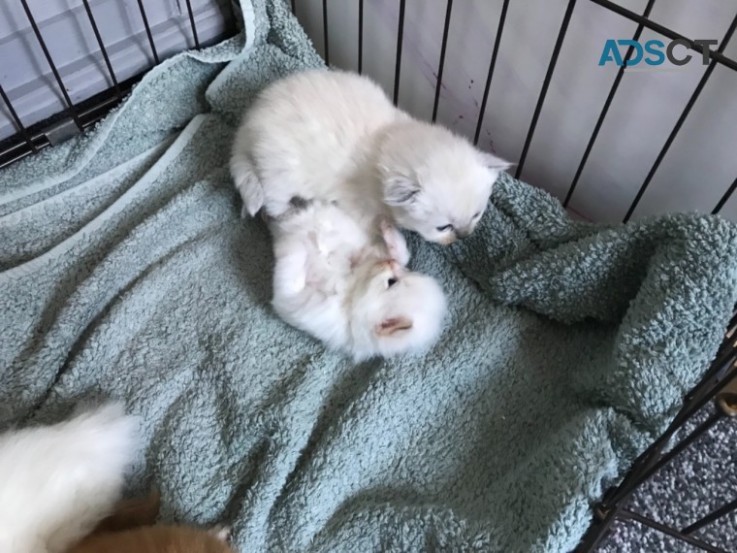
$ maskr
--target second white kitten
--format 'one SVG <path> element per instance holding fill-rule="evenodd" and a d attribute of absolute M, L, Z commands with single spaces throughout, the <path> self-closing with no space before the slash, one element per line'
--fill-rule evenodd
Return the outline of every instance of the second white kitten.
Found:
<path fill-rule="evenodd" d="M 441 331 L 446 308 L 445 296 L 434 278 L 406 270 L 409 255 L 404 239 L 396 228 L 385 222 L 376 223 L 376 233 L 368 232 L 335 203 L 313 201 L 293 206 L 271 222 L 276 260 L 274 279 L 273 307 L 285 321 L 323 341 L 329 348 L 349 352 L 357 362 L 376 356 L 386 357 L 425 350 L 435 342 Z"/>
<path fill-rule="evenodd" d="M 466 139 L 441 126 L 419 121 L 393 106 L 381 88 L 365 76 L 339 71 L 309 70 L 283 78 L 264 89 L 246 114 L 236 136 L 230 163 L 231 173 L 244 202 L 244 212 L 254 216 L 262 207 L 269 216 L 277 216 L 287 210 L 292 197 L 340 201 L 343 208 L 357 219 L 384 215 L 401 227 L 418 232 L 427 240 L 448 244 L 473 232 L 487 205 L 493 184 L 510 163 L 477 149 Z"/>

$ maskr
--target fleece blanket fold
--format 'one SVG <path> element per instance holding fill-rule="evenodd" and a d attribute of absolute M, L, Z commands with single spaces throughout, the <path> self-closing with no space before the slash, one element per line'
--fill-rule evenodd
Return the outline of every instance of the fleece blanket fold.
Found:
<path fill-rule="evenodd" d="M 289 72 L 323 64 L 282 0 L 241 0 L 244 32 L 214 47 L 173 57 L 151 71 L 123 104 L 90 133 L 0 171 L 0 427 L 58 420 L 79 402 L 120 397 L 140 419 L 144 452 L 130 480 L 133 492 L 157 485 L 163 494 L 163 518 L 205 524 L 223 522 L 232 526 L 235 544 L 243 551 L 563 551 L 573 549 L 589 523 L 592 504 L 672 416 L 683 394 L 713 357 L 737 295 L 737 229 L 728 222 L 712 217 L 672 216 L 608 228 L 571 221 L 549 195 L 505 176 L 496 186 L 488 212 L 473 237 L 446 249 L 410 238 L 414 268 L 438 277 L 448 296 L 450 311 L 440 343 L 424 356 L 354 364 L 280 321 L 269 308 L 272 258 L 269 235 L 260 220 L 239 220 L 240 204 L 227 172 L 227 154 L 239 116 L 263 85 Z"/>

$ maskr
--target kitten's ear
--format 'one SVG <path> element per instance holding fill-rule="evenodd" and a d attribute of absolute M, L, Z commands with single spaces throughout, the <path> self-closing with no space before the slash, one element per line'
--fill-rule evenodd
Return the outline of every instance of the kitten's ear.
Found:
<path fill-rule="evenodd" d="M 412 320 L 404 316 L 399 316 L 397 317 L 392 317 L 385 319 L 375 327 L 375 332 L 378 336 L 383 337 L 394 335 L 395 333 L 411 329 L 413 325 Z"/>
<path fill-rule="evenodd" d="M 504 171 L 515 165 L 492 154 L 487 152 L 480 152 L 481 159 L 483 164 L 490 169 L 500 171 Z"/>
<path fill-rule="evenodd" d="M 387 205 L 392 206 L 398 206 L 405 205 L 413 201 L 414 197 L 422 190 L 417 182 L 407 177 L 396 175 L 384 178 L 384 200 Z"/>

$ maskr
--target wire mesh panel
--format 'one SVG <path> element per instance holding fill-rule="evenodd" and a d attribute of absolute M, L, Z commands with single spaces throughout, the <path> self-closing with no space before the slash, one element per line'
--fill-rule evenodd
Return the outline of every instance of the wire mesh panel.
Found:
<path fill-rule="evenodd" d="M 429 110 L 421 116 L 441 122 L 469 135 L 482 148 L 494 149 L 516 163 L 515 174 L 557 192 L 566 206 L 593 218 L 612 219 L 617 205 L 622 221 L 653 210 L 664 194 L 659 169 L 671 176 L 685 140 L 682 130 L 697 118 L 692 113 L 721 69 L 737 75 L 737 62 L 727 54 L 737 50 L 733 40 L 737 19 L 733 12 L 724 31 L 709 44 L 688 37 L 660 23 L 655 16 L 665 17 L 675 9 L 658 12 L 655 0 L 645 1 L 639 13 L 607 0 L 569 0 L 547 4 L 546 20 L 558 10 L 562 13 L 556 25 L 547 25 L 551 39 L 536 56 L 540 70 L 539 88 L 527 83 L 531 102 L 524 107 L 530 118 L 515 120 L 513 129 L 500 115 L 506 112 L 495 107 L 510 102 L 508 64 L 521 57 L 515 52 L 533 47 L 519 44 L 520 20 L 536 32 L 533 10 L 502 0 L 487 4 L 488 17 L 469 22 L 470 3 L 454 5 L 451 0 L 440 3 L 357 1 L 340 3 L 320 0 L 320 31 L 325 58 L 330 64 L 330 43 L 343 38 L 334 28 L 332 40 L 329 22 L 350 4 L 357 21 L 352 40 L 356 49 L 355 68 L 363 73 L 367 55 L 375 57 L 380 49 L 394 61 L 377 74 L 375 61 L 368 72 L 386 86 L 395 102 L 415 112 L 423 102 L 410 88 L 416 87 L 418 60 L 426 64 L 434 49 L 418 39 L 428 12 L 433 12 L 437 52 L 425 102 Z M 57 20 L 62 5 L 56 0 L 39 9 L 38 0 L 19 0 L 8 14 L 4 34 L 24 39 L 0 41 L 0 51 L 8 59 L 20 59 L 19 67 L 33 68 L 36 73 L 6 75 L 1 83 L 0 138 L 0 164 L 5 164 L 87 127 L 123 96 L 142 71 L 184 47 L 199 47 L 202 39 L 209 43 L 226 31 L 226 20 L 213 1 L 182 1 L 177 13 L 166 12 L 172 4 L 155 0 L 129 0 L 120 3 L 82 1 L 66 15 L 75 32 L 68 31 Z M 613 148 L 608 126 L 623 125 L 619 96 L 626 96 L 639 68 L 630 66 L 638 43 L 653 36 L 680 43 L 682 59 L 688 49 L 697 57 L 689 63 L 693 68 L 702 57 L 708 60 L 658 147 L 658 132 L 650 132 L 652 157 L 647 164 L 646 153 L 636 153 L 629 164 L 618 168 L 611 165 L 627 152 L 615 153 L 608 165 L 606 151 Z M 560 140 L 576 137 L 581 149 L 567 148 L 574 163 L 559 164 L 556 142 L 550 140 L 549 112 L 560 108 L 561 85 L 556 66 L 570 64 L 570 50 L 580 42 L 579 18 L 592 19 L 591 6 L 635 25 L 629 43 L 588 131 L 582 122 L 574 133 L 566 133 Z M 705 194 L 684 194 L 697 203 L 683 207 L 737 216 L 737 207 L 731 202 L 737 170 L 730 155 L 726 160 L 711 160 L 713 180 Z M 458 50 L 459 36 L 472 35 L 474 22 L 487 39 L 486 49 L 469 52 L 476 60 L 489 59 L 477 81 L 469 84 L 473 106 L 461 106 L 457 94 L 458 58 L 469 58 L 468 50 Z M 627 188 L 634 186 L 628 199 L 622 184 L 608 185 L 610 180 L 637 162 L 644 168 L 639 185 L 627 178 Z M 80 36 L 87 51 L 86 57 L 70 62 L 59 37 Z M 377 49 L 379 17 L 393 24 L 395 37 Z M 309 0 L 289 1 L 310 30 Z M 56 132 L 28 127 L 55 115 Z M 636 131 L 632 137 L 617 135 L 624 146 L 644 133 Z M 569 175 L 568 183 L 553 184 L 555 174 Z M 590 62 L 601 53 L 597 51 L 577 56 Z M 133 32 L 126 35 L 116 23 L 122 19 Z M 722 10 L 737 11 L 737 4 L 722 3 Z M 603 70 L 592 65 L 581 69 L 579 73 Z M 337 64 L 346 65 L 343 47 Z M 131 48 L 138 53 L 139 61 L 132 63 Z M 691 167 L 686 159 L 682 164 L 690 176 Z M 463 111 L 449 122 L 448 113 Z M 21 41 L 26 54 L 17 56 Z M 600 201 L 616 195 L 615 202 Z M 176 34 L 169 30 L 176 21 Z M 507 21 L 515 33 L 505 29 Z M 40 75 L 43 86 L 35 86 Z M 97 94 L 92 103 L 82 104 Z M 685 81 L 685 73 L 675 75 Z"/>
<path fill-rule="evenodd" d="M 732 39 L 737 2 L 708 0 L 702 3 L 641 1 L 624 4 L 603 0 L 509 2 L 502 0 L 487 2 L 408 2 L 320 0 L 321 12 L 314 0 L 296 0 L 297 12 L 301 21 L 333 66 L 361 71 L 375 79 L 400 106 L 416 116 L 441 123 L 515 163 L 515 175 L 552 192 L 572 211 L 592 220 L 615 221 L 670 211 L 697 210 L 737 218 L 737 202 L 732 202 L 730 188 L 737 175 L 737 161 L 725 149 L 734 142 L 734 128 L 737 124 L 737 100 L 727 97 L 737 84 L 737 44 Z M 600 63 L 606 42 L 615 41 L 619 59 Z M 715 100 L 719 99 L 719 119 L 712 122 Z M 333 21 L 326 34 L 326 21 Z"/>
<path fill-rule="evenodd" d="M 179 2 L 166 2 L 159 0 L 78 0 L 70 3 L 63 0 L 18 0 L 4 4 L 0 27 L 0 57 L 16 61 L 0 75 L 0 166 L 5 165 L 46 145 L 56 143 L 83 131 L 120 101 L 145 71 L 165 58 L 185 49 L 210 44 L 232 32 L 233 22 L 224 0 L 183 0 Z"/>

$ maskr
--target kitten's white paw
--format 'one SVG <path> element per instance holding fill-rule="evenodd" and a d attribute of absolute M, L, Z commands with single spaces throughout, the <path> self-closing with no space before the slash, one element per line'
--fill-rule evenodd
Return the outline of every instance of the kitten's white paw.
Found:
<path fill-rule="evenodd" d="M 216 525 L 209 530 L 209 533 L 221 541 L 228 543 L 230 538 L 230 534 L 231 530 L 230 527 L 223 525 Z"/>

